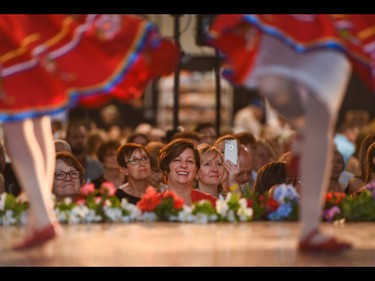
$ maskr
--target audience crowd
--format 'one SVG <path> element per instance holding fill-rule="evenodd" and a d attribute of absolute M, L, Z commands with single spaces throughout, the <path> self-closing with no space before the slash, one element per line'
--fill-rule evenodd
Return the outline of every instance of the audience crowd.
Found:
<path fill-rule="evenodd" d="M 288 177 L 288 170 L 292 153 L 290 149 L 295 134 L 292 127 L 286 127 L 287 132 L 271 134 L 247 131 L 233 128 L 232 133 L 226 129 L 224 134 L 217 133 L 213 123 L 203 122 L 191 128 L 167 131 L 147 124 L 141 124 L 133 130 L 117 128 L 120 133 L 115 135 L 95 126 L 93 122 L 83 119 L 71 118 L 55 132 L 56 165 L 54 183 L 51 191 L 58 201 L 68 198 L 76 200 L 84 183 L 93 183 L 97 190 L 105 182 L 111 182 L 116 188 L 116 195 L 119 199 L 126 198 L 130 204 L 137 204 L 150 185 L 159 193 L 173 191 L 184 200 L 185 204 L 189 205 L 201 199 L 208 199 L 214 207 L 216 199 L 224 199 L 229 192 L 245 196 L 248 191 L 266 195 L 272 192 L 276 185 L 284 184 L 292 184 L 299 193 L 302 183 L 298 177 Z M 354 196 L 361 192 L 366 184 L 375 179 L 375 127 L 374 122 L 357 120 L 353 114 L 349 114 L 348 118 L 339 125 L 332 141 L 335 151 L 332 161 L 331 175 L 327 191 L 341 193 L 348 196 Z M 22 190 L 20 189 L 5 150 L 3 142 L 0 142 L 0 193 L 5 192 L 22 197 Z M 236 140 L 238 144 L 238 164 L 224 158 L 224 144 L 227 139 Z"/>

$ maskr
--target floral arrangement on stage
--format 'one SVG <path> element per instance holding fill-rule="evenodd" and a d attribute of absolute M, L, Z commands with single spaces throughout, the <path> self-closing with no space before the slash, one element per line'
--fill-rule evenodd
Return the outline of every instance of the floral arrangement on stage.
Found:
<path fill-rule="evenodd" d="M 224 200 L 217 200 L 214 208 L 209 201 L 204 200 L 194 203 L 190 206 L 185 205 L 182 199 L 170 190 L 160 194 L 152 187 L 148 188 L 137 205 L 130 204 L 124 199 L 120 201 L 115 194 L 116 189 L 112 183 L 104 182 L 99 190 L 91 183 L 82 186 L 79 198 L 74 202 L 68 198 L 55 203 L 55 210 L 60 223 L 76 224 L 81 223 L 116 222 L 139 222 L 162 221 L 197 223 L 224 222 L 246 222 L 259 220 L 282 221 L 298 221 L 298 213 L 299 195 L 292 185 L 283 184 L 276 186 L 268 196 L 256 194 L 247 188 L 243 197 L 233 193 L 228 193 Z M 375 182 L 372 182 L 360 193 L 355 196 L 347 196 L 343 193 L 331 192 L 327 193 L 324 210 L 322 214 L 322 220 L 329 222 L 340 221 L 375 221 Z M 0 225 L 8 225 L 25 224 L 27 219 L 28 202 L 4 192 L 0 197 Z"/>
<path fill-rule="evenodd" d="M 2 193 L 1 195 L 0 193 L 0 225 L 7 225 L 22 224 L 26 223 L 27 217 L 26 210 L 27 212 L 28 207 L 28 203 L 26 202 L 20 201 L 14 196 L 10 194 L 6 193 Z"/>
<path fill-rule="evenodd" d="M 352 196 L 346 196 L 343 194 L 332 193 L 328 193 L 326 199 L 326 205 L 325 210 L 323 214 L 323 218 L 328 221 L 346 220 L 347 221 L 375 221 L 375 180 L 366 185 L 362 191 Z"/>
<path fill-rule="evenodd" d="M 197 203 L 193 203 L 191 207 L 184 204 L 183 199 L 179 198 L 174 191 L 167 191 L 159 195 L 154 188 L 149 187 L 138 203 L 137 206 L 142 213 L 138 220 L 145 221 L 156 221 L 154 220 L 167 221 L 192 222 L 198 223 L 234 221 L 250 221 L 252 218 L 252 209 L 248 207 L 246 199 L 242 198 L 235 194 L 228 193 L 225 200 L 217 200 L 215 208 L 213 207 L 209 201 L 203 200 Z"/>
<path fill-rule="evenodd" d="M 116 195 L 115 197 L 116 188 L 111 182 L 104 182 L 99 189 L 95 189 L 94 184 L 90 183 L 86 184 L 81 187 L 79 198 L 73 203 L 71 199 L 67 198 L 60 202 L 55 202 L 55 211 L 60 222 L 65 223 L 80 223 L 103 222 L 130 222 L 135 220 L 140 214 L 139 209 L 134 205 L 129 203 L 125 200 L 120 201 Z"/>
<path fill-rule="evenodd" d="M 273 191 L 272 196 L 268 196 L 261 194 L 257 194 L 252 191 L 249 186 L 245 186 L 245 196 L 248 200 L 248 204 L 253 210 L 253 219 L 256 220 L 288 221 L 293 221 L 298 219 L 298 212 L 299 196 L 295 188 L 291 185 L 282 184 L 276 187 Z"/>

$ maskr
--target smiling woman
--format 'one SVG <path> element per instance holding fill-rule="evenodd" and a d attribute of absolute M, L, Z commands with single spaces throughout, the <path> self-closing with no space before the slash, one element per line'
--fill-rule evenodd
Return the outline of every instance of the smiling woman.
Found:
<path fill-rule="evenodd" d="M 215 206 L 216 202 L 216 198 L 211 195 L 198 190 L 194 189 L 194 185 L 198 170 L 200 169 L 200 158 L 198 150 L 195 148 L 194 144 L 191 140 L 182 138 L 177 138 L 162 148 L 159 154 L 159 166 L 164 176 L 164 179 L 168 186 L 168 187 L 161 195 L 168 190 L 174 191 L 177 195 L 183 199 L 185 204 L 189 206 L 193 203 L 205 199 L 211 202 L 212 206 Z"/>

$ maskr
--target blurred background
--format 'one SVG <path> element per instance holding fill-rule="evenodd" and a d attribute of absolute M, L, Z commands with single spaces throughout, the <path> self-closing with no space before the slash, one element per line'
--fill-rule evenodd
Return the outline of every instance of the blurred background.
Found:
<path fill-rule="evenodd" d="M 107 105 L 94 109 L 79 107 L 75 108 L 68 113 L 70 117 L 87 117 L 95 121 L 99 127 L 105 128 L 116 119 L 121 126 L 133 129 L 143 122 L 156 126 L 164 130 L 172 129 L 175 125 L 174 110 L 178 109 L 178 125 L 188 129 L 198 121 L 204 121 L 216 123 L 218 116 L 221 130 L 233 126 L 233 119 L 237 112 L 259 98 L 257 90 L 246 90 L 229 85 L 225 80 L 220 79 L 220 109 L 217 108 L 215 66 L 219 59 L 214 49 L 205 45 L 203 38 L 215 14 L 141 14 L 146 18 L 155 23 L 163 36 L 179 40 L 183 54 L 179 74 L 179 99 L 177 107 L 174 103 L 174 76 L 160 78 L 151 83 L 141 98 L 126 103 L 113 100 Z M 341 123 L 349 116 L 353 118 L 372 120 L 375 116 L 375 97 L 354 72 L 341 107 L 337 124 Z M 220 114 L 216 114 L 219 109 Z"/>

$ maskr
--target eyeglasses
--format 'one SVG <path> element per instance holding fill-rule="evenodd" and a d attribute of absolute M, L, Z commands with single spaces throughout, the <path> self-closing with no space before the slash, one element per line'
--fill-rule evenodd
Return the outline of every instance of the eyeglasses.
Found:
<path fill-rule="evenodd" d="M 150 162 L 150 158 L 148 157 L 141 157 L 143 158 L 138 158 L 130 159 L 130 160 L 126 162 L 126 164 L 129 163 L 133 165 L 134 166 L 139 165 L 142 161 L 142 163 L 146 163 Z"/>
<path fill-rule="evenodd" d="M 79 178 L 80 174 L 79 171 L 75 170 L 72 170 L 68 172 L 60 171 L 55 172 L 55 174 L 54 175 L 56 180 L 64 180 L 66 177 L 68 173 L 71 179 L 75 179 Z"/>

